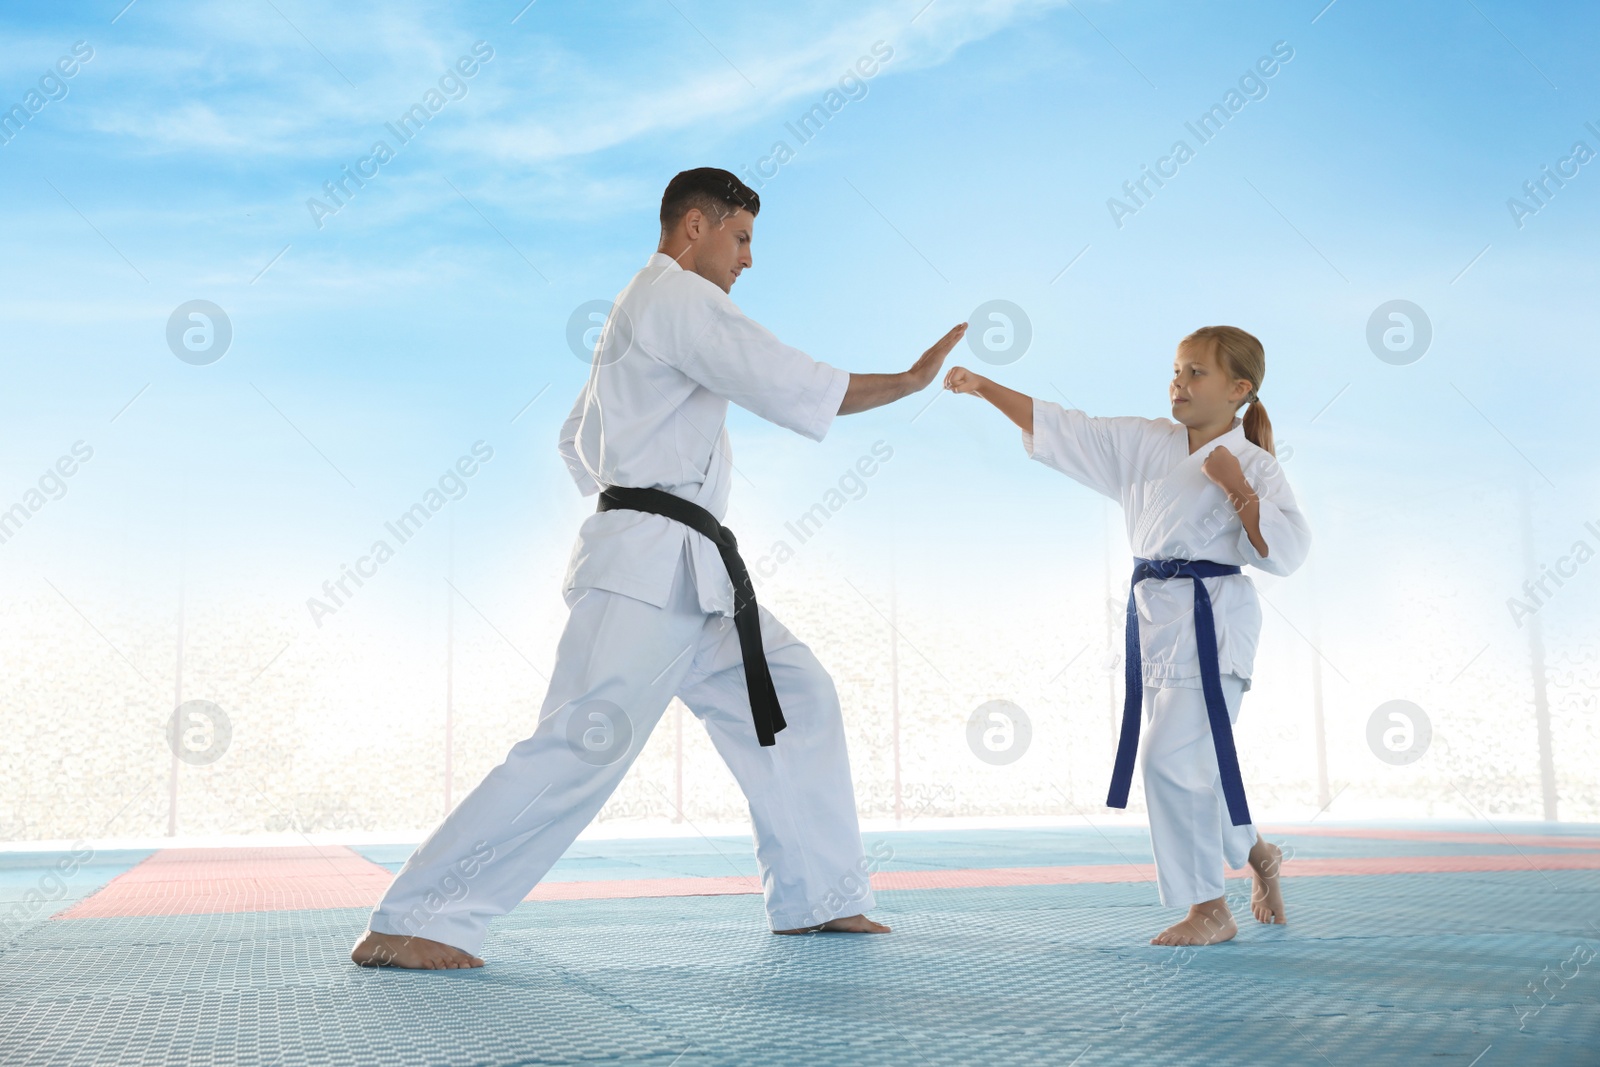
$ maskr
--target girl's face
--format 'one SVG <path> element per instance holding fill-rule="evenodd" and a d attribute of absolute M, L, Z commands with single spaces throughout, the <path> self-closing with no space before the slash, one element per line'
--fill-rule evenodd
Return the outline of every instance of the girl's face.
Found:
<path fill-rule="evenodd" d="M 1247 379 L 1228 379 L 1216 360 L 1210 344 L 1200 342 L 1187 346 L 1180 344 L 1174 361 L 1174 375 L 1169 387 L 1169 392 L 1174 420 L 1188 427 L 1204 427 L 1230 421 L 1243 399 L 1250 394 L 1251 386 Z"/>

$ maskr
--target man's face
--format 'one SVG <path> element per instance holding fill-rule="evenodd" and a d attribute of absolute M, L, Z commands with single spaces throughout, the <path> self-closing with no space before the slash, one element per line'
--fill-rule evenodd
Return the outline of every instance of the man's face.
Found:
<path fill-rule="evenodd" d="M 754 216 L 747 209 L 739 208 L 719 221 L 692 208 L 687 226 L 693 246 L 690 269 L 728 292 L 743 270 L 752 265 L 751 245 L 753 237 Z"/>

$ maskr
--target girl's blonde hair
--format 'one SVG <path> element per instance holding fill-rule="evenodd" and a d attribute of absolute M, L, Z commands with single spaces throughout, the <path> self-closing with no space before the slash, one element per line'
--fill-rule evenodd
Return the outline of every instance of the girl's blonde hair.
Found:
<path fill-rule="evenodd" d="M 1244 402 L 1250 406 L 1241 420 L 1247 440 L 1275 456 L 1271 423 L 1259 398 L 1259 391 L 1265 372 L 1265 358 L 1262 343 L 1248 332 L 1233 326 L 1205 326 L 1192 332 L 1180 342 L 1180 346 L 1207 345 L 1217 364 L 1229 379 L 1246 379 L 1252 387 Z"/>

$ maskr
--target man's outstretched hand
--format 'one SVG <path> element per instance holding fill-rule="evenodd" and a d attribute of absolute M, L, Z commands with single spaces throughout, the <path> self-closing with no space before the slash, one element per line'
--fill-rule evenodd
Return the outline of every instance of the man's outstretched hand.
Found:
<path fill-rule="evenodd" d="M 963 323 L 954 327 L 923 353 L 907 371 L 887 374 L 851 374 L 847 390 L 838 409 L 840 415 L 852 414 L 882 406 L 922 390 L 932 383 L 939 373 L 946 356 L 965 334 L 968 324 Z"/>
<path fill-rule="evenodd" d="M 914 385 L 914 391 L 919 391 L 929 385 L 938 376 L 946 357 L 958 342 L 964 337 L 968 324 L 964 322 L 955 326 L 923 353 L 906 374 Z"/>

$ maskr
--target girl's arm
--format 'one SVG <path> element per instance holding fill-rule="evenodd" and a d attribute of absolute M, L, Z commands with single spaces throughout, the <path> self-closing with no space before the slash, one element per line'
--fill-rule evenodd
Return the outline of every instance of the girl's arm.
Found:
<path fill-rule="evenodd" d="M 949 371 L 944 382 L 945 388 L 957 394 L 966 393 L 978 396 L 990 402 L 1026 433 L 1032 434 L 1034 430 L 1033 413 L 1034 402 L 1032 397 L 1000 385 L 963 367 L 958 366 Z"/>
<path fill-rule="evenodd" d="M 1215 446 L 1202 463 L 1202 472 L 1223 490 L 1237 513 L 1252 546 L 1260 557 L 1267 557 L 1270 551 L 1260 529 L 1260 497 L 1250 485 L 1237 458 L 1224 446 Z"/>
<path fill-rule="evenodd" d="M 1219 446 L 1203 463 L 1202 470 L 1225 491 L 1240 520 L 1248 539 L 1258 555 L 1264 558 L 1269 556 L 1269 547 L 1263 536 L 1261 528 L 1261 504 L 1259 496 L 1251 487 L 1244 476 L 1236 458 L 1225 448 Z M 1217 472 L 1219 454 L 1230 460 L 1231 474 L 1219 478 Z"/>
<path fill-rule="evenodd" d="M 1308 552 L 1310 540 L 1309 525 L 1300 510 L 1275 458 L 1254 468 L 1255 486 L 1245 474 L 1237 458 L 1225 447 L 1215 446 L 1202 464 L 1202 471 L 1226 493 L 1240 517 L 1244 536 L 1239 547 L 1251 564 L 1273 574 L 1287 576 L 1302 564 Z M 1258 558 L 1250 559 L 1245 540 Z"/>
<path fill-rule="evenodd" d="M 1166 447 L 1172 423 L 1135 417 L 1092 418 L 1083 412 L 1006 388 L 959 365 L 948 372 L 944 385 L 951 391 L 979 396 L 990 402 L 1022 430 L 1022 442 L 1029 457 L 1066 475 L 1110 499 L 1121 501 L 1124 489 L 1135 479 L 1145 479 L 1142 471 L 1152 448 Z"/>

